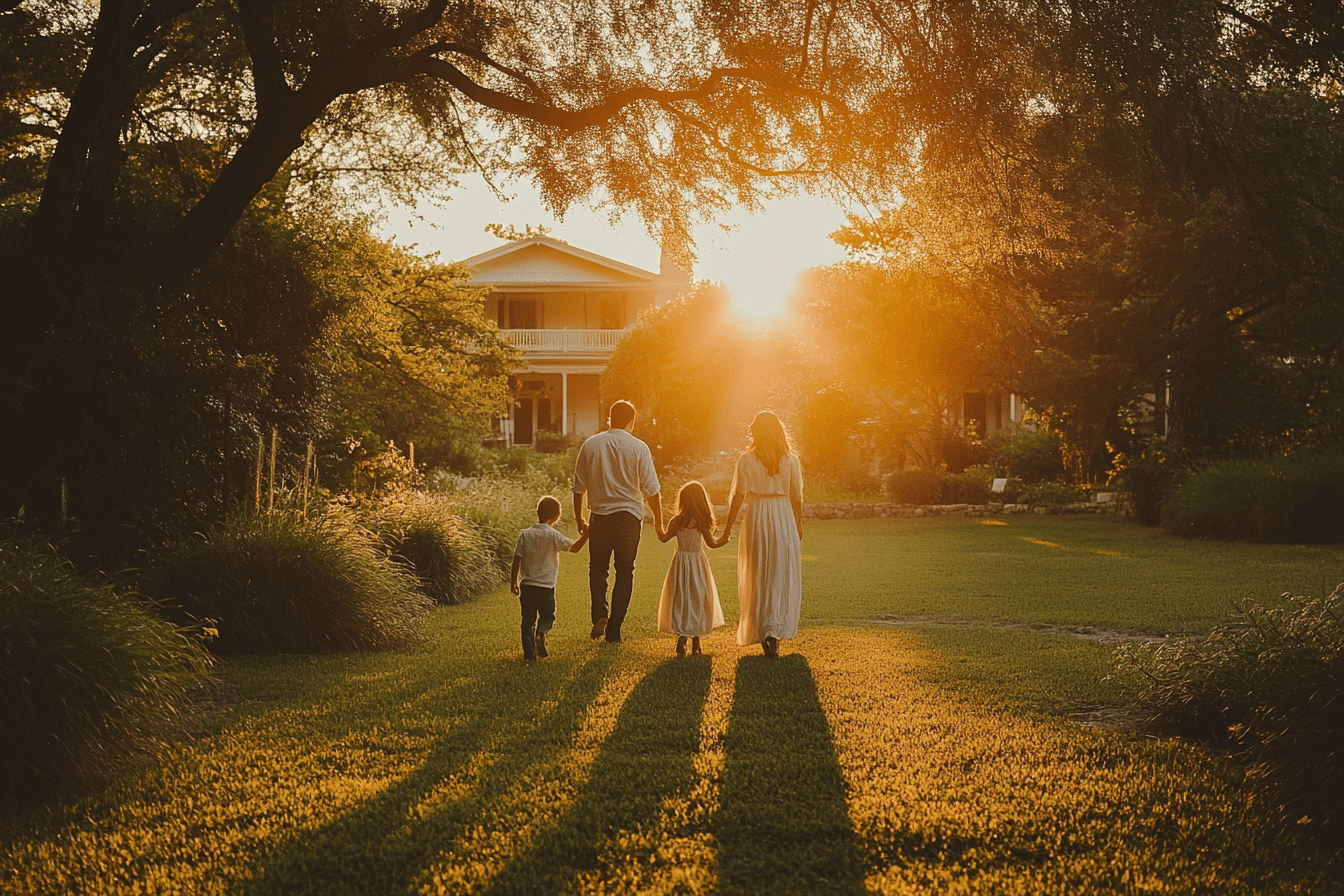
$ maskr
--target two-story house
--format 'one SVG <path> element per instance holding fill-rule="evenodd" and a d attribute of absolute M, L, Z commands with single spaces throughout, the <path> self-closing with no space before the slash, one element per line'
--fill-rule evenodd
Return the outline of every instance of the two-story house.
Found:
<path fill-rule="evenodd" d="M 532 444 L 538 432 L 556 432 L 579 440 L 598 431 L 604 423 L 604 401 L 599 388 L 600 375 L 613 351 L 640 312 L 688 290 L 690 277 L 664 254 L 657 274 L 540 235 L 513 241 L 462 261 L 472 272 L 472 284 L 490 287 L 485 313 L 496 321 L 504 337 L 523 352 L 522 365 L 513 374 L 513 405 L 509 416 L 499 421 L 497 436 L 505 446 Z"/>

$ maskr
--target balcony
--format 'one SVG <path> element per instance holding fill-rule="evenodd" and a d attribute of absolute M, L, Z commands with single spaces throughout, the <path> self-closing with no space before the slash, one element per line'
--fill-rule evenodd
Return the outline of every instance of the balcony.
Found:
<path fill-rule="evenodd" d="M 593 356 L 602 357 L 609 355 L 629 330 L 622 329 L 506 329 L 500 331 L 502 338 L 528 356 L 549 355 Z"/>

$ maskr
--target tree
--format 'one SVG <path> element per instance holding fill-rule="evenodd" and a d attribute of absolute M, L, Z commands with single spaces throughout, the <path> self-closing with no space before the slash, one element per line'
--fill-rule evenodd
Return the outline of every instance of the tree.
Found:
<path fill-rule="evenodd" d="M 996 323 L 979 314 L 954 283 L 913 267 L 901 268 L 852 263 L 809 271 L 794 301 L 810 338 L 805 352 L 813 381 L 808 391 L 821 394 L 827 384 L 839 384 L 849 399 L 867 407 L 879 426 L 887 452 L 928 469 L 942 469 L 953 434 L 953 421 L 965 392 L 998 388 L 1014 365 L 1013 345 Z"/>
<path fill-rule="evenodd" d="M 1188 458 L 1301 444 L 1339 432 L 1321 410 L 1339 373 L 1339 351 L 1344 335 L 1344 242 L 1344 173 L 1338 97 L 1338 22 L 1303 3 L 1113 2 L 1059 5 L 1049 33 L 1024 19 L 1021 47 L 1005 46 L 1002 31 L 986 25 L 972 43 L 1003 52 L 997 82 L 974 81 L 978 126 L 930 128 L 920 170 L 902 189 L 903 202 L 875 220 L 855 221 L 842 236 L 850 247 L 899 272 L 916 266 L 955 281 L 996 327 L 1022 336 L 1039 350 L 1019 371 L 1015 386 L 1060 430 L 1077 476 L 1089 481 L 1105 473 L 1113 450 L 1137 451 L 1163 419 L 1170 421 L 1169 446 Z M 1293 390 L 1272 414 L 1256 414 L 1272 384 Z M 1244 375 L 1205 375 L 1215 357 Z"/>
<path fill-rule="evenodd" d="M 429 467 L 448 467 L 477 446 L 493 418 L 507 410 L 508 376 L 517 361 L 517 352 L 499 338 L 494 325 L 483 314 L 484 290 L 468 287 L 469 271 L 391 248 L 365 237 L 360 240 L 363 299 L 356 314 L 345 315 L 327 353 L 334 381 L 329 400 L 331 419 L 327 437 L 338 440 L 354 437 L 368 445 L 415 443 L 417 462 Z"/>

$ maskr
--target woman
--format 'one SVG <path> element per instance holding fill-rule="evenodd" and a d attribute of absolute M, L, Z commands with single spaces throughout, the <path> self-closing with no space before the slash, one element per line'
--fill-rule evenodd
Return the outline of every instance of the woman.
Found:
<path fill-rule="evenodd" d="M 796 636 L 802 588 L 801 565 L 802 507 L 801 469 L 797 456 L 792 452 L 784 426 L 773 412 L 761 411 L 750 426 L 751 446 L 738 460 L 731 489 L 731 500 L 724 534 L 726 538 L 744 505 L 745 513 L 738 548 L 738 581 L 740 618 L 737 635 L 738 645 L 762 644 L 765 656 L 777 656 L 779 639 Z"/>

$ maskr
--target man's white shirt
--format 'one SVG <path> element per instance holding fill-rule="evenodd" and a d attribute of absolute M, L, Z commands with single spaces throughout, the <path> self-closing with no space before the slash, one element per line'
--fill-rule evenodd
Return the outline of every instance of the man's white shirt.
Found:
<path fill-rule="evenodd" d="M 643 520 L 646 498 L 658 494 L 660 487 L 648 446 L 625 429 L 614 427 L 587 439 L 580 448 L 573 480 L 573 493 L 586 495 L 592 514 L 603 515 L 625 511 Z"/>

